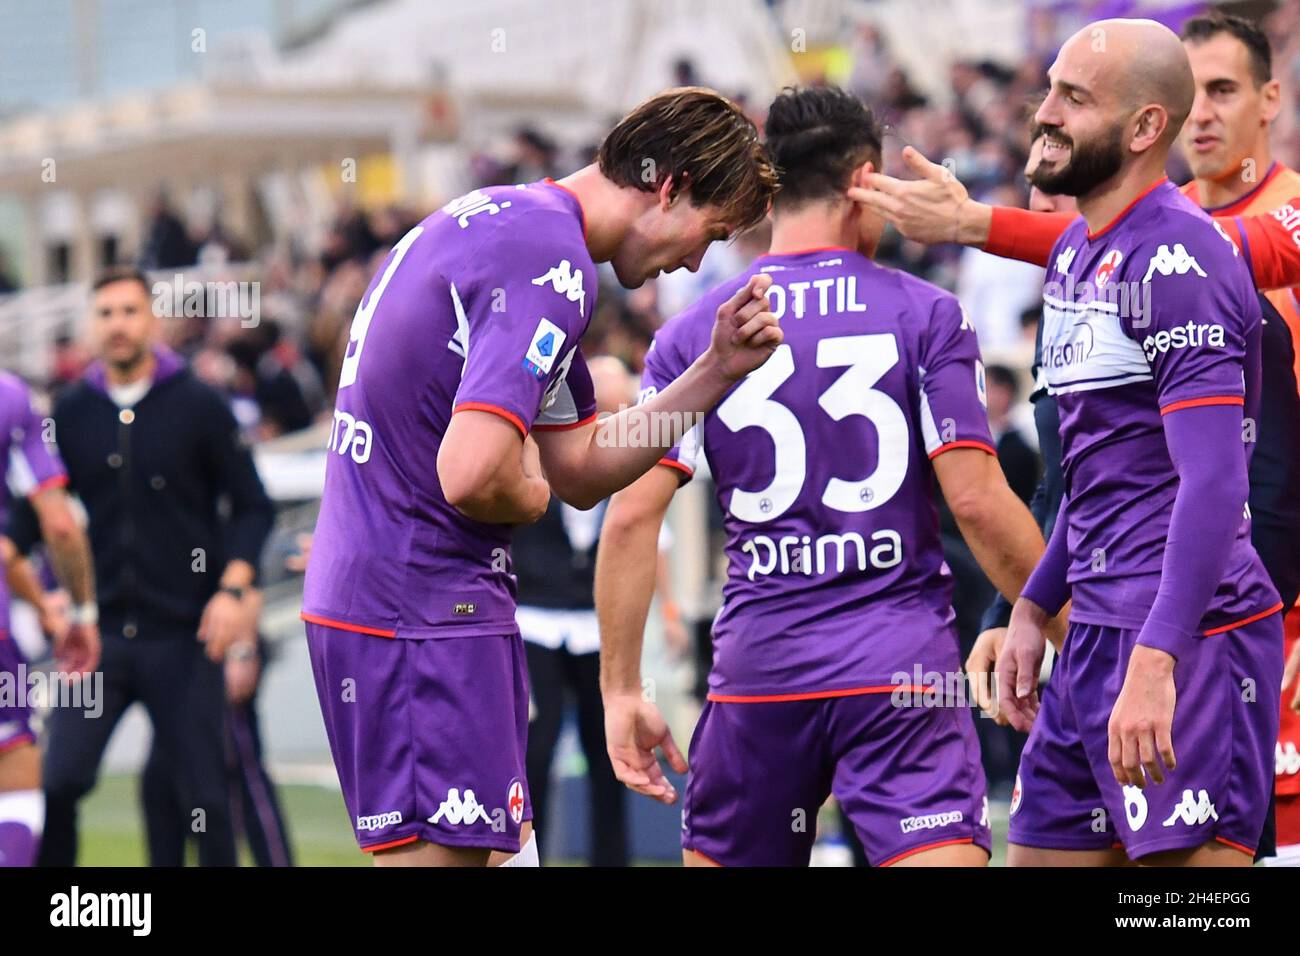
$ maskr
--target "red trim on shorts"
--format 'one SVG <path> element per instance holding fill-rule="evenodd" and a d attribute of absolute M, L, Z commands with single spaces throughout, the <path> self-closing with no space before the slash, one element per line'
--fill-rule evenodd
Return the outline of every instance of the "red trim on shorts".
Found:
<path fill-rule="evenodd" d="M 891 693 L 895 691 L 903 691 L 915 693 L 923 693 L 934 688 L 899 685 L 881 685 L 846 689 L 790 694 L 766 695 L 717 695 L 709 692 L 707 699 L 712 702 L 733 703 L 787 702 L 837 698 L 870 694 Z"/>
<path fill-rule="evenodd" d="M 514 424 L 526 438 L 528 434 L 528 429 L 520 418 L 507 410 L 488 403 L 476 402 L 466 402 L 453 407 L 452 415 L 462 411 L 473 410 L 482 411 L 497 415 Z"/>
<path fill-rule="evenodd" d="M 1244 398 L 1236 396 L 1216 396 L 1176 401 L 1161 408 L 1159 413 L 1163 416 L 1177 410 L 1193 407 L 1210 406 L 1244 406 Z"/>
<path fill-rule="evenodd" d="M 33 491 L 28 495 L 29 499 L 52 487 L 64 487 L 68 485 L 69 479 L 65 473 L 51 476 L 39 483 Z"/>
<path fill-rule="evenodd" d="M 1215 839 L 1218 842 L 1247 854 L 1253 858 L 1255 854 L 1255 849 L 1240 843 L 1233 841 L 1221 836 L 1216 836 Z"/>
<path fill-rule="evenodd" d="M 304 611 L 299 613 L 301 619 L 307 622 L 352 632 L 388 638 L 395 638 L 396 632 L 392 629 L 382 629 L 353 624 L 313 614 Z"/>
<path fill-rule="evenodd" d="M 879 864 L 880 867 L 886 867 L 898 862 L 903 859 L 922 852 L 951 845 L 966 844 L 971 844 L 975 841 L 973 837 L 964 837 L 944 840 L 916 847 L 902 852 Z"/>
<path fill-rule="evenodd" d="M 27 744 L 35 744 L 36 740 L 34 735 L 28 732 L 20 735 L 3 744 L 0 744 L 0 754 L 6 753 L 17 748 L 22 745 Z"/>
<path fill-rule="evenodd" d="M 1144 189 L 1117 215 L 1104 226 L 1095 232 L 1088 232 L 1087 237 L 1088 241 L 1093 241 L 1110 230 L 1133 209 L 1133 207 L 1159 186 L 1168 181 L 1167 177 L 1162 175 L 1160 178 Z"/>
<path fill-rule="evenodd" d="M 597 414 L 593 413 L 588 417 L 574 423 L 562 424 L 534 424 L 534 431 L 561 431 L 575 429 L 589 424 L 597 420 Z"/>
<path fill-rule="evenodd" d="M 995 457 L 997 453 L 993 447 L 979 440 L 961 440 L 943 444 L 928 455 L 931 460 L 944 453 L 954 449 L 967 447 L 980 449 Z"/>
<path fill-rule="evenodd" d="M 379 844 L 359 847 L 362 853 L 372 853 L 411 843 L 419 839 L 418 835 L 410 835 L 410 836 Z"/>
<path fill-rule="evenodd" d="M 1269 616 L 1279 611 L 1284 607 L 1280 601 L 1269 609 L 1248 617 L 1226 625 L 1205 631 L 1203 636 L 1211 636 L 1253 623 Z"/>
<path fill-rule="evenodd" d="M 683 472 L 689 477 L 693 477 L 694 471 L 680 461 L 664 457 L 657 462 L 657 464 L 677 469 Z"/>
<path fill-rule="evenodd" d="M 697 855 L 711 864 L 720 868 L 725 868 L 725 864 L 718 861 L 700 851 L 690 847 L 685 847 L 686 850 Z"/>

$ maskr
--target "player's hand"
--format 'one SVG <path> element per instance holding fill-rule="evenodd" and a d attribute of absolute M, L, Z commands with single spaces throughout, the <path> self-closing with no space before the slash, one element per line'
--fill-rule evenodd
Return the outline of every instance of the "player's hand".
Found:
<path fill-rule="evenodd" d="M 770 310 L 767 293 L 772 281 L 771 275 L 758 274 L 751 277 L 748 283 L 718 308 L 710 348 L 716 366 L 727 381 L 737 381 L 762 365 L 782 342 L 783 334 L 778 321 Z"/>
<path fill-rule="evenodd" d="M 91 624 L 69 622 L 62 635 L 53 638 L 54 654 L 61 671 L 75 678 L 93 671 L 99 663 L 101 650 L 100 634 L 97 625 Z"/>
<path fill-rule="evenodd" d="M 980 633 L 965 663 L 968 678 L 974 686 L 977 703 L 983 712 L 1002 727 L 1010 723 L 999 707 L 994 669 L 1007 635 L 1008 628 L 1000 627 L 986 630 Z"/>
<path fill-rule="evenodd" d="M 660 747 L 670 766 L 678 773 L 687 773 L 688 767 L 656 705 L 646 700 L 638 692 L 607 696 L 605 700 L 605 725 L 607 748 L 616 777 L 631 789 L 666 804 L 675 803 L 678 793 L 664 773 L 655 753 L 655 748 Z"/>
<path fill-rule="evenodd" d="M 304 573 L 310 558 L 313 541 L 313 535 L 309 533 L 299 533 L 295 538 L 299 553 L 289 555 L 285 560 L 286 569 L 296 573 Z"/>
<path fill-rule="evenodd" d="M 1172 740 L 1172 724 L 1176 700 L 1176 690 L 1173 676 L 1174 658 L 1166 652 L 1137 644 L 1130 656 L 1126 677 L 1111 714 L 1108 727 L 1108 754 L 1114 775 L 1119 783 L 1144 788 L 1147 776 L 1157 784 L 1164 783 L 1166 767 L 1171 773 L 1177 765 Z"/>
<path fill-rule="evenodd" d="M 37 609 L 39 625 L 42 631 L 56 648 L 63 640 L 70 625 L 70 597 L 65 590 L 60 589 L 45 593 Z"/>
<path fill-rule="evenodd" d="M 880 173 L 871 173 L 866 176 L 866 187 L 851 187 L 847 197 L 890 221 L 905 238 L 926 244 L 960 242 L 970 245 L 982 245 L 987 239 L 987 223 L 980 236 L 981 211 L 988 213 L 988 207 L 971 201 L 966 187 L 944 166 L 931 162 L 912 146 L 903 149 L 902 157 L 905 163 L 919 178 L 912 180 L 903 180 Z"/>
<path fill-rule="evenodd" d="M 1015 730 L 1028 733 L 1039 708 L 1037 688 L 1039 674 L 1046 648 L 1046 630 L 1049 619 L 1045 610 L 1022 596 L 1014 604 L 1006 637 L 999 655 L 995 671 L 1000 711 Z"/>
<path fill-rule="evenodd" d="M 205 606 L 196 637 L 206 645 L 207 656 L 213 661 L 219 663 L 224 660 L 231 645 L 240 641 L 253 641 L 256 637 L 257 618 L 261 607 L 260 595 L 255 589 L 247 588 L 242 600 L 224 591 L 217 591 Z"/>
<path fill-rule="evenodd" d="M 232 646 L 226 657 L 224 667 L 224 675 L 227 701 L 233 706 L 241 706 L 249 701 L 255 692 L 260 678 L 261 666 L 256 644 L 240 643 Z"/>
<path fill-rule="evenodd" d="M 1294 692 L 1289 701 L 1289 706 L 1292 711 L 1300 712 L 1300 681 L 1297 681 L 1297 677 L 1300 673 L 1300 640 L 1293 648 L 1285 666 L 1282 685 L 1283 689 L 1294 685 Z"/>

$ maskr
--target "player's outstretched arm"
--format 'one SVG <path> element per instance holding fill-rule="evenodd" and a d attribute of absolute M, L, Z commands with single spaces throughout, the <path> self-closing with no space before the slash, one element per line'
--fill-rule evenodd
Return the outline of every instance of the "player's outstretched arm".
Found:
<path fill-rule="evenodd" d="M 656 467 L 614 497 L 605 513 L 595 571 L 595 599 L 601 637 L 601 686 L 604 703 L 607 748 L 616 777 L 630 788 L 667 804 L 676 801 L 676 793 L 653 752 L 660 746 L 673 769 L 685 774 L 687 765 L 652 697 L 644 693 L 641 681 L 641 649 L 646 618 L 655 587 L 658 538 L 665 513 L 678 486 L 678 474 L 666 467 Z"/>
<path fill-rule="evenodd" d="M 782 334 L 778 321 L 770 310 L 766 294 L 772 278 L 764 273 L 754 277 L 717 311 L 710 347 L 674 381 L 651 400 L 584 427 L 537 433 L 545 473 L 555 494 L 577 508 L 591 508 L 650 469 L 695 423 L 695 417 L 711 410 L 739 380 L 764 363 L 781 343 Z"/>
<path fill-rule="evenodd" d="M 537 443 L 521 433 L 518 427 L 496 414 L 475 410 L 463 410 L 452 416 L 439 449 L 437 468 L 440 485 L 449 504 L 471 519 L 490 523 L 523 524 L 538 520 L 549 504 L 550 488 L 541 472 Z"/>
<path fill-rule="evenodd" d="M 1300 197 L 1295 197 L 1270 212 L 1252 216 L 1216 218 L 1225 233 L 1248 254 L 1257 288 L 1264 291 L 1300 285 Z"/>
<path fill-rule="evenodd" d="M 56 576 L 70 594 L 74 607 L 71 624 L 54 648 L 62 668 L 69 673 L 86 673 L 97 667 L 100 651 L 99 633 L 94 613 L 96 595 L 92 555 L 87 537 L 72 511 L 70 500 L 62 487 L 45 487 L 30 497 Z"/>

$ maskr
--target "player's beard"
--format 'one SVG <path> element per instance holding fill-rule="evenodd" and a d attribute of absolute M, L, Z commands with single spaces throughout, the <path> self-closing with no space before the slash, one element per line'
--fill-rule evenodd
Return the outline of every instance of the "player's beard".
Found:
<path fill-rule="evenodd" d="M 1063 167 L 1049 172 L 1041 162 L 1030 177 L 1030 182 L 1044 193 L 1077 197 L 1085 195 L 1116 175 L 1122 167 L 1124 156 L 1122 142 L 1124 127 L 1118 124 L 1107 133 L 1087 143 L 1076 142 L 1057 127 L 1044 127 L 1043 131 L 1070 148 L 1070 158 Z"/>

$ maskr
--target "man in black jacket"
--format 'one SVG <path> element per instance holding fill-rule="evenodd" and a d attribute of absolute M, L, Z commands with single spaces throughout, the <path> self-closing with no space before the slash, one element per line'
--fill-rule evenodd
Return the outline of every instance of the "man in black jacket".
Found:
<path fill-rule="evenodd" d="M 114 270 L 95 282 L 90 323 L 99 360 L 61 396 L 54 413 L 57 442 L 74 490 L 86 507 L 98 581 L 99 624 L 103 636 L 104 710 L 100 720 L 86 720 L 69 709 L 54 712 L 45 769 L 47 813 L 41 865 L 72 865 L 77 855 L 77 803 L 93 787 L 105 746 L 121 714 L 137 699 L 148 709 L 157 742 L 178 769 L 177 795 L 197 839 L 202 865 L 234 865 L 236 860 L 223 755 L 223 661 L 229 649 L 255 645 L 255 603 L 248 594 L 274 514 L 234 418 L 219 393 L 194 377 L 179 357 L 162 345 L 148 280 L 135 270 Z M 162 851 L 150 834 L 150 858 L 154 865 L 179 865 L 182 861 Z"/>

